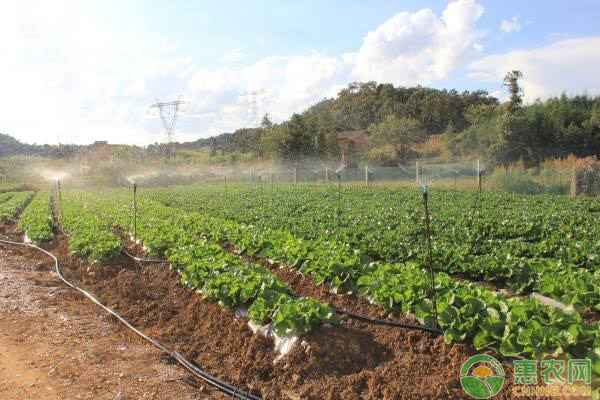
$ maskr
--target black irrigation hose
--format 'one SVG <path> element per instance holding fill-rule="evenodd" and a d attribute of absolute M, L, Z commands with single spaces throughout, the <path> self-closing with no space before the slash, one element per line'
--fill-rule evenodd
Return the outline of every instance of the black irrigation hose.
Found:
<path fill-rule="evenodd" d="M 141 332 L 125 319 L 110 308 L 101 303 L 93 294 L 73 284 L 64 277 L 60 263 L 57 257 L 43 249 L 31 244 L 15 242 L 0 239 L 0 243 L 32 247 L 46 254 L 54 259 L 57 274 L 63 282 L 71 288 L 80 292 L 97 305 L 116 318 L 128 328 L 160 350 L 166 353 L 178 362 L 182 366 L 195 376 L 222 391 L 232 396 L 233 399 L 237 398 L 247 400 L 261 400 L 261 398 L 247 392 L 244 394 L 241 390 L 242 386 L 234 386 L 222 381 L 199 368 L 196 364 L 188 360 L 178 352 L 170 349 L 166 346 Z"/>
<path fill-rule="evenodd" d="M 349 316 L 351 318 L 367 322 L 372 323 L 408 329 L 419 330 L 437 334 L 442 335 L 445 333 L 443 331 L 425 326 L 412 324 L 408 324 L 402 323 L 386 320 L 373 318 L 357 314 L 333 307 L 331 308 L 337 312 L 337 313 Z"/>
<path fill-rule="evenodd" d="M 432 328 L 426 326 L 402 323 L 386 320 L 373 318 L 358 314 L 338 308 L 330 307 L 339 314 L 346 315 L 351 318 L 371 323 L 407 329 L 419 330 L 442 335 L 444 332 L 438 329 Z M 131 258 L 139 262 L 160 263 L 170 262 L 169 260 L 149 259 L 144 259 L 133 256 L 123 249 L 122 252 Z M 290 295 L 297 298 L 302 297 L 295 294 L 287 293 Z"/>

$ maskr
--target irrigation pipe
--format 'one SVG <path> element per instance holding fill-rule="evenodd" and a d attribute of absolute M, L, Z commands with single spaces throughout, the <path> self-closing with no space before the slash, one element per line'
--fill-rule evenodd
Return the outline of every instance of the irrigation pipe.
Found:
<path fill-rule="evenodd" d="M 331 308 L 340 314 L 346 315 L 351 318 L 371 323 L 385 325 L 393 327 L 425 331 L 430 333 L 443 334 L 444 332 L 438 329 L 432 328 L 425 326 L 411 324 L 407 324 L 386 320 L 380 319 L 376 319 L 354 313 L 333 307 Z"/>
<path fill-rule="evenodd" d="M 366 322 L 400 328 L 418 330 L 424 331 L 437 334 L 443 334 L 444 332 L 438 329 L 432 328 L 425 326 L 401 323 L 387 320 L 373 318 L 337 308 L 331 307 L 337 314 L 347 315 L 348 317 Z M 151 259 L 144 259 L 136 257 L 124 250 L 122 250 L 123 253 L 133 259 L 140 262 L 157 263 L 166 263 L 170 262 L 169 260 Z M 297 298 L 302 297 L 292 293 L 287 293 L 290 295 Z"/>
<path fill-rule="evenodd" d="M 140 262 L 157 263 L 167 263 L 171 262 L 169 260 L 155 259 L 145 259 L 137 257 L 133 255 L 122 249 L 121 251 L 127 256 L 131 258 L 136 261 Z"/>
<path fill-rule="evenodd" d="M 110 308 L 101 303 L 93 294 L 77 286 L 69 281 L 64 277 L 60 263 L 57 257 L 45 250 L 32 244 L 15 242 L 0 239 L 0 243 L 22 246 L 27 246 L 39 250 L 54 259 L 56 271 L 61 280 L 69 287 L 78 291 L 83 294 L 94 303 L 116 318 L 128 328 L 160 350 L 166 353 L 178 362 L 182 366 L 196 377 L 204 381 L 222 391 L 232 396 L 233 399 L 237 398 L 247 400 L 261 400 L 260 397 L 248 393 L 244 394 L 240 389 L 240 385 L 236 387 L 220 380 L 204 371 L 192 362 L 188 360 L 178 352 L 170 349 L 166 346 L 141 332 L 125 319 Z"/>

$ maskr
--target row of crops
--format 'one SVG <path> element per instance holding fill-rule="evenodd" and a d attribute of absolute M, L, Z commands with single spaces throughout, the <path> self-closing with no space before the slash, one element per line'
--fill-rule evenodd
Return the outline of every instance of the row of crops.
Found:
<path fill-rule="evenodd" d="M 0 193 L 0 222 L 4 222 L 9 220 L 15 217 L 19 213 L 35 193 L 27 191 L 24 192 L 12 192 Z"/>
<path fill-rule="evenodd" d="M 436 192 L 431 204 L 434 234 L 433 252 L 436 269 L 451 274 L 459 274 L 475 281 L 483 280 L 508 289 L 516 294 L 535 291 L 581 309 L 600 309 L 600 224 L 594 223 L 600 216 L 600 205 L 596 199 L 549 196 L 526 197 L 506 194 L 484 193 L 475 210 L 476 193 Z M 357 188 L 345 189 L 340 198 L 334 189 L 300 189 L 292 187 L 264 193 L 244 186 L 224 192 L 222 188 L 208 187 L 155 192 L 153 196 L 165 204 L 191 211 L 197 210 L 242 224 L 259 235 L 268 230 L 283 232 L 306 244 L 308 248 L 334 248 L 345 253 L 340 262 L 348 272 L 348 266 L 371 260 L 378 260 L 391 263 L 415 262 L 424 266 L 427 257 L 421 198 L 417 190 L 380 189 L 375 191 Z M 269 241 L 272 233 L 262 235 Z"/>
<path fill-rule="evenodd" d="M 53 230 L 53 216 L 51 202 L 51 196 L 49 192 L 39 192 L 35 194 L 29 191 L 23 192 L 10 192 L 0 193 L 0 222 L 6 222 L 16 219 L 20 212 L 23 210 L 17 225 L 17 232 L 26 233 L 26 239 L 35 244 L 39 244 L 53 240 L 54 235 Z"/>
<path fill-rule="evenodd" d="M 267 269 L 259 265 L 246 263 L 217 244 L 204 241 L 201 236 L 205 233 L 194 226 L 195 215 L 186 215 L 184 219 L 179 211 L 162 206 L 158 203 L 150 204 L 144 201 L 141 206 L 148 211 L 140 214 L 136 232 L 144 244 L 152 249 L 151 254 L 168 258 L 172 267 L 182 275 L 182 283 L 203 294 L 205 298 L 219 303 L 222 307 L 233 308 L 248 307 L 248 315 L 255 324 L 273 323 L 277 332 L 282 335 L 289 331 L 300 333 L 308 332 L 314 325 L 338 321 L 335 313 L 330 307 L 310 298 L 300 298 L 290 295 L 291 287 L 278 279 Z M 133 233 L 132 220 L 129 213 L 121 207 L 117 197 L 100 197 L 81 192 L 64 195 L 62 224 L 64 229 L 69 235 L 69 247 L 72 252 L 85 255 L 92 259 L 105 259 L 119 253 L 121 242 L 112 229 L 119 226 Z"/>
<path fill-rule="evenodd" d="M 166 257 L 181 275 L 184 283 L 225 307 L 249 306 L 249 317 L 257 323 L 274 322 L 280 334 L 289 331 L 304 333 L 316 325 L 337 320 L 332 308 L 313 299 L 293 297 L 288 284 L 279 280 L 262 266 L 245 262 L 223 248 L 222 243 L 232 244 L 240 252 L 271 259 L 314 277 L 315 283 L 328 285 L 333 292 L 352 290 L 384 309 L 417 316 L 425 325 L 434 326 L 425 256 L 423 223 L 419 192 L 405 189 L 381 189 L 372 192 L 361 188 L 345 189 L 341 195 L 332 188 L 279 188 L 262 192 L 245 186 L 231 186 L 226 189 L 211 187 L 143 190 L 138 202 L 137 223 L 134 227 L 131 193 L 125 190 L 64 193 L 61 217 L 63 229 L 68 233 L 70 249 L 93 260 L 110 258 L 119 253 L 122 243 L 114 228 L 119 227 L 137 237 L 154 257 Z M 585 322 L 578 311 L 566 312 L 526 297 L 508 297 L 471 281 L 483 279 L 508 287 L 515 293 L 540 291 L 592 314 L 598 310 L 598 227 L 593 218 L 599 211 L 594 200 L 483 194 L 476 210 L 474 194 L 434 191 L 431 204 L 434 244 L 438 321 L 447 342 L 468 341 L 478 349 L 493 348 L 503 355 L 542 358 L 561 355 L 594 359 L 596 373 L 600 373 L 600 322 Z M 456 279 L 456 273 L 471 280 Z"/>
<path fill-rule="evenodd" d="M 53 219 L 50 192 L 38 192 L 22 214 L 19 220 L 17 227 L 20 232 L 26 232 L 28 240 L 35 244 L 39 244 L 52 240 L 54 236 L 53 229 L 54 224 Z"/>
<path fill-rule="evenodd" d="M 258 265 L 246 263 L 218 244 L 225 242 L 246 253 L 275 260 L 314 277 L 316 284 L 328 284 L 332 291 L 353 290 L 386 310 L 392 309 L 404 313 L 414 313 L 425 325 L 434 326 L 432 306 L 428 296 L 429 281 L 420 258 L 394 262 L 362 252 L 360 247 L 353 247 L 350 235 L 342 242 L 342 232 L 349 232 L 350 223 L 330 224 L 331 228 L 324 236 L 302 236 L 300 229 L 310 233 L 308 217 L 304 226 L 280 223 L 278 227 L 269 226 L 256 219 L 250 223 L 239 221 L 254 210 L 261 210 L 257 203 L 270 208 L 272 215 L 286 212 L 274 206 L 274 196 L 268 206 L 268 194 L 248 193 L 243 189 L 229 188 L 229 194 L 220 197 L 221 207 L 211 208 L 213 189 L 200 188 L 195 190 L 177 189 L 171 192 L 158 190 L 144 192 L 138 202 L 137 237 L 154 257 L 167 257 L 182 276 L 183 282 L 226 307 L 250 306 L 249 316 L 257 323 L 275 322 L 280 333 L 286 331 L 305 332 L 322 322 L 336 322 L 335 313 L 325 305 L 311 299 L 299 299 L 289 295 L 291 288 L 276 278 L 266 269 Z M 457 280 L 448 273 L 442 272 L 436 276 L 439 322 L 447 342 L 470 341 L 477 349 L 492 348 L 507 356 L 523 356 L 541 358 L 562 354 L 578 357 L 592 357 L 599 369 L 600 326 L 598 322 L 586 323 L 578 312 L 564 312 L 557 308 L 541 304 L 535 299 L 520 297 L 509 298 L 477 284 Z M 84 254 L 86 248 L 105 249 L 90 257 L 111 258 L 120 242 L 113 229 L 118 226 L 133 234 L 134 229 L 130 193 L 118 190 L 95 194 L 88 192 L 72 192 L 63 196 L 63 226 L 71 236 L 72 250 Z M 226 201 L 224 196 L 233 198 L 245 197 L 247 205 L 226 216 L 221 210 L 235 208 L 236 201 Z M 67 217 L 70 209 L 78 210 L 77 226 L 69 225 Z M 330 220 L 338 222 L 338 213 L 333 204 L 321 204 L 330 210 Z M 365 194 L 361 189 L 346 194 L 346 209 L 352 194 L 362 198 Z M 364 215 L 363 220 L 378 226 L 378 215 Z M 412 226 L 416 236 L 420 219 L 416 213 L 417 202 Z M 330 223 L 316 215 L 311 224 Z M 439 223 L 439 207 L 434 207 L 434 224 Z M 104 230 L 107 236 L 87 233 L 97 229 Z M 313 192 L 336 199 L 336 194 Z M 413 192 L 400 192 L 408 199 Z M 276 194 L 282 199 L 287 193 L 282 191 Z M 289 201 L 294 203 L 294 196 L 289 192 Z M 440 236 L 436 229 L 435 240 Z"/>

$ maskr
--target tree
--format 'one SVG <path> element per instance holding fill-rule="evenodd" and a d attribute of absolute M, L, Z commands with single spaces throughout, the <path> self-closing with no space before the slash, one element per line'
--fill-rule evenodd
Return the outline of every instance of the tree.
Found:
<path fill-rule="evenodd" d="M 308 131 L 307 125 L 303 117 L 298 114 L 294 114 L 288 123 L 285 124 L 284 136 L 282 141 L 283 147 L 282 159 L 289 161 L 297 161 L 306 159 L 306 157 L 310 155 L 313 145 L 312 139 Z"/>
<path fill-rule="evenodd" d="M 478 124 L 482 123 L 491 119 L 494 115 L 495 108 L 493 106 L 485 104 L 473 104 L 468 107 L 465 113 L 465 117 L 467 121 L 471 124 Z"/>
<path fill-rule="evenodd" d="M 303 160 L 312 154 L 314 148 L 313 144 L 314 140 L 309 131 L 309 127 L 304 118 L 298 114 L 294 114 L 289 121 L 275 126 L 271 129 L 266 131 L 261 138 L 260 143 L 263 148 L 264 153 L 274 158 L 284 161 L 291 161 L 293 162 Z"/>
<path fill-rule="evenodd" d="M 514 113 L 519 110 L 522 104 L 522 97 L 523 91 L 518 82 L 523 76 L 522 72 L 518 70 L 514 70 L 507 73 L 504 78 L 503 83 L 504 86 L 507 87 L 510 93 L 510 98 L 508 106 L 508 112 Z"/>
<path fill-rule="evenodd" d="M 399 118 L 394 115 L 388 115 L 380 124 L 372 124 L 369 128 L 373 144 L 377 146 L 381 146 L 392 145 L 394 149 L 394 154 L 397 160 L 401 162 L 407 162 L 415 152 L 411 148 L 416 144 L 422 143 L 427 140 L 427 134 L 419 120 L 407 118 Z"/>
<path fill-rule="evenodd" d="M 273 127 L 273 123 L 270 118 L 269 114 L 268 113 L 264 115 L 261 122 L 261 128 L 265 130 L 271 129 Z"/>
<path fill-rule="evenodd" d="M 449 150 L 452 155 L 458 155 L 459 151 L 458 150 L 460 142 L 460 138 L 452 122 L 450 122 L 444 131 L 442 135 L 442 141 L 445 147 Z"/>

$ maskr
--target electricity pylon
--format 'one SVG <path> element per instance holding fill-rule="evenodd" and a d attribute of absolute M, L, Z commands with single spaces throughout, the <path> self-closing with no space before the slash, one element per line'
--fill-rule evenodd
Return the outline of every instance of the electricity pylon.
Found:
<path fill-rule="evenodd" d="M 167 144 L 174 142 L 174 128 L 179 114 L 182 110 L 180 106 L 188 102 L 182 101 L 180 95 L 177 100 L 169 102 L 160 102 L 157 98 L 155 103 L 150 105 L 147 111 L 148 114 L 153 115 L 157 111 L 162 121 L 165 131 L 165 139 Z"/>
<path fill-rule="evenodd" d="M 258 112 L 258 97 L 261 95 L 266 93 L 266 91 L 262 89 L 258 89 L 260 90 L 246 91 L 239 96 L 244 97 L 250 97 L 251 113 L 251 128 L 258 128 L 260 124 Z"/>

